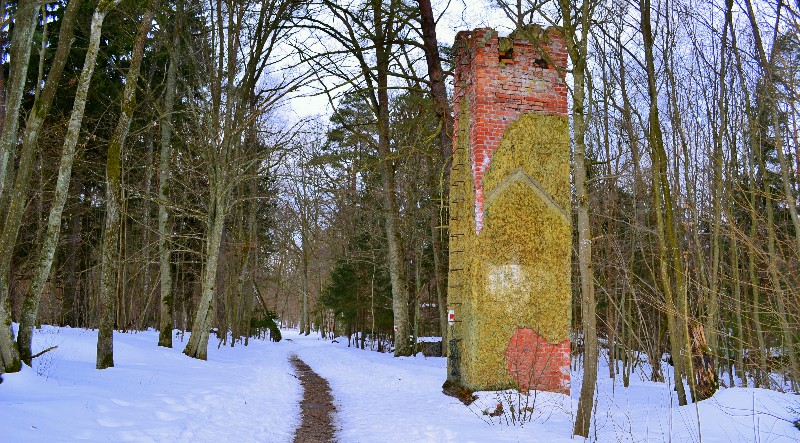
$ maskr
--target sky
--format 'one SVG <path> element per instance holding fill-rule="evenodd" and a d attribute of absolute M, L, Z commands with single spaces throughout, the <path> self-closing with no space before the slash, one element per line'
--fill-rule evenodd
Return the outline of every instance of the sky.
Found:
<path fill-rule="evenodd" d="M 437 38 L 441 44 L 451 45 L 457 33 L 462 30 L 469 30 L 480 27 L 494 27 L 504 34 L 510 32 L 510 22 L 497 7 L 492 7 L 493 0 L 433 0 L 434 13 L 439 19 L 437 23 Z M 291 114 L 300 119 L 316 116 L 326 116 L 333 112 L 325 95 L 310 95 L 311 88 L 303 88 L 296 97 L 290 99 Z"/>

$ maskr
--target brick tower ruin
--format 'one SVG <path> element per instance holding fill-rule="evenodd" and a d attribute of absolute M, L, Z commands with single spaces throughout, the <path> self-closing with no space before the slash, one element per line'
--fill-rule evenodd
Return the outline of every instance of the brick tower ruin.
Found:
<path fill-rule="evenodd" d="M 451 312 L 448 370 L 448 381 L 473 390 L 494 390 L 512 387 L 569 393 L 570 379 L 570 267 L 571 245 L 569 135 L 566 86 L 563 75 L 567 60 L 564 39 L 556 29 L 530 26 L 502 38 L 490 27 L 461 32 L 456 36 L 454 94 L 455 120 L 450 202 L 450 243 L 448 308 Z"/>

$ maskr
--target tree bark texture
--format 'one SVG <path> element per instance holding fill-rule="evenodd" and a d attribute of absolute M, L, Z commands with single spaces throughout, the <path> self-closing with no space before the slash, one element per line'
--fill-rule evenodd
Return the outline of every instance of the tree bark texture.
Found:
<path fill-rule="evenodd" d="M 99 304 L 100 318 L 98 334 L 96 369 L 103 369 L 114 366 L 113 355 L 113 332 L 115 324 L 115 310 L 118 285 L 119 261 L 119 240 L 122 199 L 121 186 L 122 162 L 122 153 L 128 133 L 136 104 L 136 90 L 147 37 L 152 25 L 157 0 L 149 0 L 147 8 L 139 24 L 123 93 L 121 113 L 108 146 L 106 169 L 106 209 L 101 250 L 101 275 Z"/>
<path fill-rule="evenodd" d="M 573 176 L 577 199 L 578 264 L 580 277 L 581 299 L 581 313 L 584 344 L 583 379 L 573 433 L 584 437 L 589 436 L 596 384 L 598 351 L 596 315 L 596 304 L 594 286 L 594 273 L 592 259 L 592 238 L 589 214 L 589 196 L 586 181 L 585 146 L 586 122 L 585 95 L 586 87 L 585 80 L 589 26 L 591 21 L 589 0 L 585 0 L 581 3 L 579 12 L 580 32 L 574 24 L 577 19 L 572 15 L 574 6 L 569 0 L 560 0 L 559 5 L 564 18 L 564 31 L 568 54 L 572 62 L 574 83 L 573 94 L 574 156 Z"/>
<path fill-rule="evenodd" d="M 179 39 L 178 26 L 175 26 L 174 34 L 169 52 L 170 58 L 165 87 L 165 100 L 164 112 L 161 118 L 160 153 L 158 192 L 158 241 L 160 276 L 159 331 L 158 346 L 172 348 L 173 312 L 172 276 L 171 271 L 171 226 L 169 214 L 167 207 L 169 200 L 169 185 L 171 174 L 172 141 L 174 104 L 176 95 Z"/>
<path fill-rule="evenodd" d="M 692 359 L 695 379 L 694 383 L 695 387 L 695 397 L 693 401 L 701 401 L 712 397 L 719 387 L 719 383 L 715 367 L 713 355 L 710 351 L 706 338 L 702 324 L 698 322 L 691 322 L 690 329 Z"/>
<path fill-rule="evenodd" d="M 45 237 L 42 241 L 31 284 L 25 294 L 19 333 L 17 339 L 17 347 L 26 364 L 30 365 L 31 345 L 33 330 L 37 320 L 39 304 L 50 271 L 58 241 L 61 225 L 61 215 L 68 191 L 74 152 L 74 144 L 72 149 L 63 149 L 56 187 L 56 191 L 48 219 Z M 58 87 L 59 81 L 72 46 L 75 22 L 81 1 L 75 0 L 68 3 L 62 20 L 58 47 L 43 90 L 34 101 L 33 109 L 27 120 L 23 139 L 22 154 L 23 159 L 30 156 L 36 151 L 38 138 L 41 127 L 48 113 Z M 19 177 L 22 181 L 15 182 L 6 228 L 12 227 L 13 223 L 20 224 L 25 204 L 18 204 L 14 201 L 19 198 L 27 199 L 29 180 L 29 172 L 27 177 Z M 24 173 L 21 167 L 16 174 Z M 4 268 L 0 272 L 7 272 Z"/>
<path fill-rule="evenodd" d="M 33 36 L 36 26 L 41 0 L 20 0 L 17 4 L 14 20 L 14 28 L 11 38 L 11 46 L 9 54 L 10 64 L 7 87 L 5 94 L 6 105 L 2 131 L 0 135 L 0 210 L 6 205 L 5 186 L 11 178 L 8 172 L 15 156 L 21 108 L 27 75 Z"/>
<path fill-rule="evenodd" d="M 18 2 L 14 20 L 15 24 L 11 39 L 9 76 L 5 93 L 5 112 L 2 131 L 0 135 L 0 214 L 0 220 L 4 222 L 3 237 L 0 241 L 0 270 L 9 268 L 19 226 L 12 228 L 8 225 L 6 202 L 5 186 L 11 177 L 8 171 L 15 155 L 21 106 L 30 56 L 31 44 L 41 1 L 37 0 L 22 0 Z M 11 302 L 9 298 L 9 273 L 0 271 L 0 372 L 17 372 L 22 365 L 11 328 Z M 10 233 L 15 230 L 12 241 Z"/>
<path fill-rule="evenodd" d="M 209 334 L 214 317 L 213 305 L 216 291 L 217 271 L 226 214 L 227 197 L 224 190 L 214 189 L 210 200 L 211 210 L 209 217 L 209 229 L 206 241 L 206 257 L 204 263 L 201 298 L 199 302 L 198 307 L 192 326 L 192 333 L 183 353 L 191 357 L 206 360 Z"/>

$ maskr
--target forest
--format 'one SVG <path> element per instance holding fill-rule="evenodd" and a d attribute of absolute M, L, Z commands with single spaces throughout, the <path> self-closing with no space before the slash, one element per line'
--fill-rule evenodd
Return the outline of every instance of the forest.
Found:
<path fill-rule="evenodd" d="M 609 358 L 607 377 L 621 377 L 625 386 L 642 357 L 651 363 L 650 381 L 665 382 L 659 361 L 665 357 L 688 386 L 675 384 L 680 404 L 709 397 L 718 387 L 751 386 L 796 393 L 800 379 L 800 65 L 800 0 L 496 0 L 482 4 L 420 0 L 3 0 L 0 48 L 0 374 L 15 372 L 38 356 L 31 339 L 41 324 L 98 329 L 96 368 L 114 367 L 113 331 L 160 330 L 157 346 L 172 347 L 176 333 L 192 332 L 183 354 L 206 360 L 210 336 L 217 334 L 221 346 L 245 345 L 265 328 L 287 327 L 329 338 L 344 336 L 356 346 L 407 357 L 420 351 L 417 337 L 447 336 L 448 198 L 452 145 L 452 25 L 464 30 L 488 25 L 506 33 L 533 23 L 558 27 L 567 41 L 572 171 L 572 358 L 585 369 L 578 417 L 589 417 L 598 358 Z M 490 11 L 488 24 L 469 17 L 473 9 Z M 587 434 L 588 420 L 577 419 L 575 433 Z"/>

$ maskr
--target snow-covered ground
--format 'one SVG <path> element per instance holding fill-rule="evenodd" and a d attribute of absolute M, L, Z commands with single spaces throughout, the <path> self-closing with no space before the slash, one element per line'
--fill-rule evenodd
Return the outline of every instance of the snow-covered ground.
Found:
<path fill-rule="evenodd" d="M 330 383 L 338 411 L 334 421 L 340 442 L 517 442 L 569 442 L 579 386 L 573 383 L 573 397 L 541 393 L 527 401 L 532 420 L 521 426 L 505 424 L 511 411 L 506 403 L 505 415 L 494 418 L 483 415 L 482 410 L 494 411 L 498 402 L 526 400 L 514 394 L 478 393 L 480 397 L 470 408 L 441 393 L 446 364 L 443 358 L 404 358 L 346 347 L 346 339 L 333 343 L 287 330 L 280 344 L 253 339 L 248 347 L 218 348 L 212 337 L 207 363 L 184 357 L 179 337 L 174 349 L 157 348 L 157 331 L 115 334 L 115 368 L 99 371 L 94 369 L 96 331 L 46 326 L 35 335 L 34 350 L 57 345 L 57 349 L 36 359 L 33 369 L 25 367 L 19 374 L 5 374 L 0 389 L 0 441 L 19 442 L 91 441 L 238 442 L 290 442 L 299 421 L 300 385 L 287 358 L 294 352 Z M 607 378 L 608 368 L 601 362 L 597 401 L 592 440 L 615 442 L 800 442 L 800 431 L 791 423 L 800 417 L 800 396 L 756 389 L 724 389 L 711 399 L 695 405 L 677 407 L 674 392 L 665 384 L 645 382 L 636 376 L 627 389 Z M 573 374 L 573 380 L 579 381 L 581 374 Z"/>

